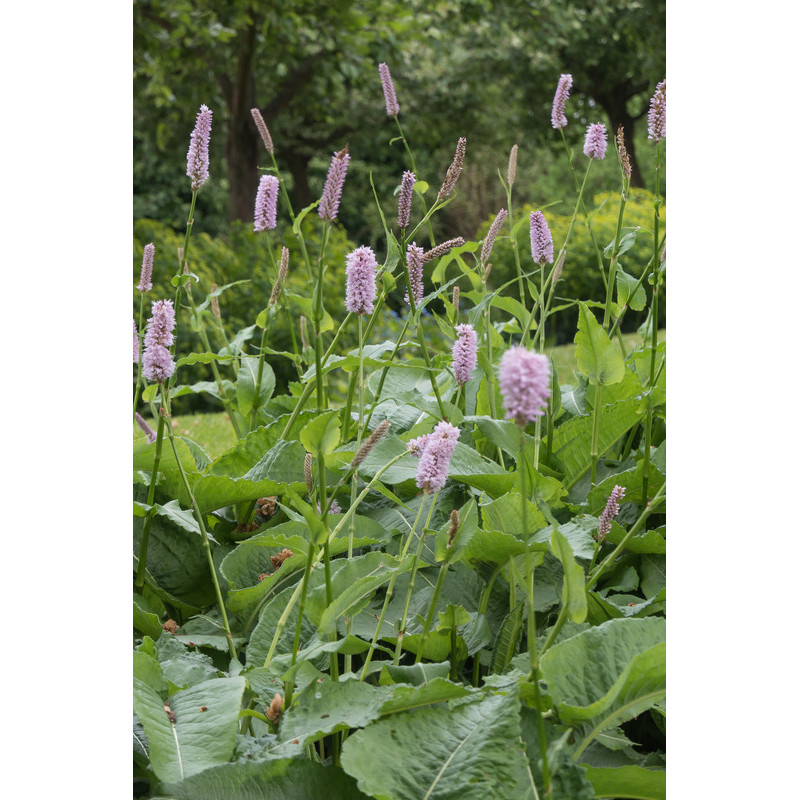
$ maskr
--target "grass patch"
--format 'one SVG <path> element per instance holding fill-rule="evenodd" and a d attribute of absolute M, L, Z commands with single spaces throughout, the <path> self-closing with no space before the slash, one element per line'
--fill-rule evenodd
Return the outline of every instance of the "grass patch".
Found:
<path fill-rule="evenodd" d="M 189 437 L 203 447 L 211 459 L 218 457 L 237 441 L 226 412 L 185 415 L 173 418 L 173 429 L 176 434 Z M 574 344 L 556 346 L 551 352 L 559 377 L 561 384 L 574 382 L 573 371 L 577 369 Z M 643 345 L 642 337 L 636 333 L 622 334 L 627 353 Z M 136 444 L 146 438 L 138 425 L 134 423 L 133 437 Z M 662 329 L 659 333 L 659 341 L 665 341 L 666 331 Z M 157 422 L 146 417 L 147 421 L 155 430 Z"/>

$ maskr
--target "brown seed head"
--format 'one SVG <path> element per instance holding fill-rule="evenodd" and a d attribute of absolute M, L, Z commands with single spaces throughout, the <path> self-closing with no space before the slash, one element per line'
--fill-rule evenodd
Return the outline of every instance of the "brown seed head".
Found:
<path fill-rule="evenodd" d="M 280 718 L 283 709 L 284 699 L 280 693 L 276 693 L 265 713 L 265 715 L 271 723 L 276 724 Z"/>
<path fill-rule="evenodd" d="M 174 634 L 178 631 L 179 627 L 175 621 L 171 619 L 167 619 L 161 626 L 163 630 L 171 634 Z"/>
<path fill-rule="evenodd" d="M 269 301 L 270 306 L 275 305 L 277 302 L 288 272 L 289 256 L 289 250 L 285 247 L 282 248 L 279 270 Z"/>
<path fill-rule="evenodd" d="M 437 200 L 443 200 L 451 194 L 456 183 L 462 171 L 465 155 L 466 138 L 461 137 L 458 141 L 453 161 L 446 174 L 445 178 L 437 196 Z"/>
<path fill-rule="evenodd" d="M 422 259 L 423 264 L 435 259 L 449 252 L 452 248 L 460 246 L 464 244 L 464 239 L 461 237 L 457 237 L 446 241 L 434 247 L 423 254 Z"/>
<path fill-rule="evenodd" d="M 374 430 L 372 433 L 359 449 L 353 459 L 351 466 L 354 469 L 360 465 L 366 457 L 390 428 L 391 424 L 388 419 L 384 419 Z"/>
<path fill-rule="evenodd" d="M 616 136 L 617 145 L 619 157 L 624 173 L 629 181 L 631 177 L 631 165 L 625 144 L 623 126 L 619 125 Z"/>
<path fill-rule="evenodd" d="M 270 560 L 273 567 L 273 571 L 276 571 L 282 564 L 286 560 L 294 555 L 293 551 L 285 547 L 281 552 L 275 555 L 270 556 Z"/>
<path fill-rule="evenodd" d="M 261 137 L 268 152 L 274 153 L 274 145 L 270 133 L 259 109 L 253 108 L 251 110 L 251 114 Z"/>

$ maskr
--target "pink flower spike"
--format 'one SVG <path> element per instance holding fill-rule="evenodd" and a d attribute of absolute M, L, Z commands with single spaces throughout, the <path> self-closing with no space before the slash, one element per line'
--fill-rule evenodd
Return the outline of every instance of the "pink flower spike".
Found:
<path fill-rule="evenodd" d="M 360 315 L 372 313 L 376 294 L 376 273 L 378 266 L 374 253 L 370 247 L 363 246 L 350 253 L 346 258 L 347 263 L 346 272 L 347 283 L 346 292 L 346 307 L 347 311 Z"/>
<path fill-rule="evenodd" d="M 254 232 L 262 232 L 276 228 L 277 200 L 279 182 L 277 177 L 270 175 L 263 175 L 260 179 L 255 202 L 254 221 Z"/>
<path fill-rule="evenodd" d="M 434 429 L 433 433 L 429 437 L 418 464 L 416 482 L 417 486 L 427 492 L 440 490 L 445 484 L 450 462 L 460 435 L 460 430 L 443 420 Z"/>
<path fill-rule="evenodd" d="M 572 74 L 561 74 L 554 98 L 551 115 L 551 121 L 553 129 L 563 129 L 568 123 L 565 111 L 566 103 L 569 97 L 569 92 L 572 86 Z"/>
<path fill-rule="evenodd" d="M 462 386 L 468 382 L 477 365 L 477 336 L 473 327 L 468 324 L 461 324 L 456 327 L 457 338 L 452 349 L 452 360 L 454 373 L 457 384 Z"/>
<path fill-rule="evenodd" d="M 324 186 L 321 200 L 318 207 L 319 216 L 324 220 L 334 221 L 337 215 L 350 157 L 347 145 L 340 151 L 335 153 L 331 161 Z"/>
<path fill-rule="evenodd" d="M 530 230 L 531 250 L 533 262 L 541 266 L 547 263 L 553 263 L 554 258 L 553 251 L 553 243 L 552 236 L 542 211 L 533 211 L 530 217 Z"/>
<path fill-rule="evenodd" d="M 544 410 L 550 397 L 550 370 L 549 361 L 546 356 L 528 350 L 521 346 L 515 346 L 508 349 L 502 357 L 499 368 L 499 383 L 506 411 L 506 418 L 513 420 L 519 425 L 523 426 L 544 414 Z"/>
<path fill-rule="evenodd" d="M 605 158 L 607 143 L 605 126 L 600 123 L 588 125 L 584 147 L 584 153 L 587 157 L 599 160 Z"/>
<path fill-rule="evenodd" d="M 157 437 L 157 433 L 152 429 L 141 415 L 137 412 L 135 412 L 135 418 L 141 429 L 143 431 L 147 438 L 148 443 L 152 443 L 156 441 Z"/>
<path fill-rule="evenodd" d="M 415 307 L 422 301 L 424 295 L 423 272 L 424 249 L 413 242 L 407 246 L 407 256 L 406 258 L 410 284 L 411 284 Z M 404 297 L 405 302 L 410 304 L 408 292 L 407 290 Z"/>
<path fill-rule="evenodd" d="M 651 100 L 650 107 L 648 114 L 648 138 L 656 143 L 665 138 L 666 132 L 666 81 L 664 80 L 657 85 L 656 90 Z"/>
<path fill-rule="evenodd" d="M 598 526 L 598 540 L 602 542 L 610 532 L 613 518 L 619 514 L 620 507 L 619 504 L 623 498 L 625 493 L 625 488 L 618 485 L 615 485 L 609 497 L 605 508 L 601 515 Z"/>
<path fill-rule="evenodd" d="M 153 303 L 152 314 L 148 322 L 145 338 L 145 350 L 142 360 L 143 374 L 147 380 L 154 381 L 161 383 L 169 379 L 175 370 L 175 363 L 168 349 L 173 343 L 173 337 L 172 332 L 175 326 L 175 318 L 173 305 L 171 300 L 161 300 Z"/>
<path fill-rule="evenodd" d="M 191 189 L 196 192 L 202 187 L 209 177 L 209 147 L 212 117 L 212 112 L 206 105 L 202 105 L 197 116 L 195 127 L 191 135 L 190 145 L 187 155 L 187 174 L 192 180 Z"/>
<path fill-rule="evenodd" d="M 387 115 L 391 117 L 396 117 L 399 113 L 399 106 L 390 72 L 387 63 L 380 63 L 378 68 L 383 90 L 385 101 Z"/>
<path fill-rule="evenodd" d="M 153 289 L 152 278 L 154 255 L 154 243 L 149 243 L 144 246 L 142 263 L 139 283 L 137 287 L 143 294 Z"/>

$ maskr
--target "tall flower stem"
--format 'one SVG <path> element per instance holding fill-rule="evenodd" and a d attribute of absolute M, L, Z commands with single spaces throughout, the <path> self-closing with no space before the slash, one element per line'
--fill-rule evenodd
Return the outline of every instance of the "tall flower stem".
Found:
<path fill-rule="evenodd" d="M 599 455 L 599 424 L 601 408 L 601 402 L 602 384 L 598 381 L 595 387 L 595 393 L 593 411 L 593 422 L 591 446 L 590 456 L 591 460 L 591 485 L 593 489 L 596 484 L 596 468 Z"/>
<path fill-rule="evenodd" d="M 149 534 L 152 520 L 152 516 L 148 514 L 145 518 L 143 525 L 138 560 L 137 571 L 134 586 L 136 592 L 141 594 L 144 587 Z M 159 414 L 153 466 L 147 500 L 148 505 L 153 506 L 158 473 L 158 469 L 161 457 L 165 426 L 165 415 Z"/>
<path fill-rule="evenodd" d="M 447 556 L 441 565 L 428 611 L 424 623 L 418 651 L 415 659 L 415 663 L 420 663 L 422 659 L 424 647 L 430 635 L 430 631 L 443 584 L 449 567 L 449 558 Z"/>
<path fill-rule="evenodd" d="M 484 312 L 484 323 L 487 355 L 489 367 L 485 374 L 491 414 L 494 419 L 498 418 L 496 406 L 496 398 L 494 366 L 492 347 L 491 306 L 491 301 L 485 303 Z M 485 299 L 487 292 L 487 278 L 485 266 L 481 263 L 483 295 Z M 501 447 L 497 446 L 496 450 L 500 466 L 505 469 L 504 460 Z"/>
<path fill-rule="evenodd" d="M 405 455 L 408 451 L 403 451 L 386 463 L 375 475 L 359 495 L 327 538 L 328 543 L 335 538 L 349 521 L 350 517 L 372 488 L 385 472 Z M 276 626 L 272 641 L 263 666 L 268 667 L 274 655 L 276 647 L 287 621 L 302 590 L 302 586 L 298 583 L 294 592 L 287 602 L 283 612 Z M 321 548 L 313 559 L 310 569 L 324 556 Z M 311 558 L 310 550 L 307 558 Z"/>
<path fill-rule="evenodd" d="M 628 179 L 623 176 L 623 186 L 620 195 L 620 200 L 617 224 L 613 249 L 609 269 L 603 323 L 603 327 L 607 330 L 609 329 L 613 296 L 621 235 L 628 188 Z"/>
<path fill-rule="evenodd" d="M 526 554 L 527 570 L 527 605 L 528 629 L 527 634 L 529 650 L 530 668 L 530 679 L 534 687 L 534 695 L 542 765 L 545 797 L 550 794 L 550 779 L 545 728 L 540 706 L 540 693 L 538 679 L 538 664 L 534 594 L 534 584 L 535 564 L 533 551 L 528 550 Z M 528 545 L 530 536 L 528 525 L 527 509 L 529 492 L 527 486 L 526 475 L 528 467 L 525 451 L 525 440 L 524 427 L 520 424 L 519 428 L 520 438 L 520 457 L 519 462 L 522 520 L 522 538 Z"/>
<path fill-rule="evenodd" d="M 651 395 L 654 387 L 658 326 L 658 298 L 660 278 L 660 261 L 658 249 L 661 199 L 660 194 L 660 170 L 661 146 L 660 141 L 657 145 L 656 180 L 656 199 L 654 205 L 654 225 L 653 240 L 654 244 L 653 265 L 653 287 L 651 309 L 651 351 L 647 409 L 646 413 L 645 428 L 644 457 L 642 480 L 643 499 L 647 499 L 649 486 L 650 460 L 653 409 Z"/>
<path fill-rule="evenodd" d="M 392 598 L 397 576 L 395 573 L 390 579 L 381 612 L 379 617 L 377 626 L 361 672 L 360 680 L 363 681 L 367 674 L 367 670 L 379 638 L 387 609 Z M 400 555 L 401 563 L 406 556 L 415 531 L 421 517 L 427 498 L 426 493 L 423 498 L 414 521 L 408 534 Z"/>
<path fill-rule="evenodd" d="M 177 466 L 185 489 L 190 499 L 190 504 L 199 528 L 217 602 L 220 612 L 230 652 L 232 658 L 237 660 L 237 653 L 230 628 L 214 562 L 203 516 L 197 503 L 179 457 L 171 424 L 167 424 L 166 427 Z M 166 421 L 168 422 L 171 416 L 169 394 L 168 388 L 162 384 L 166 410 Z"/>
<path fill-rule="evenodd" d="M 397 635 L 397 640 L 395 650 L 394 663 L 396 666 L 399 662 L 402 650 L 402 641 L 404 637 L 409 606 L 421 557 L 422 549 L 425 539 L 425 530 L 429 527 L 439 491 L 434 494 L 425 524 L 419 534 L 418 544 L 408 588 L 407 588 L 403 611 Z M 413 529 L 409 536 L 409 544 L 413 533 Z M 427 491 L 423 497 L 427 497 Z"/>
<path fill-rule="evenodd" d="M 419 174 L 414 157 L 397 115 L 394 118 L 397 125 L 400 136 L 409 159 L 415 176 L 419 177 Z M 424 216 L 427 226 L 431 247 L 435 246 L 435 241 L 432 226 L 428 214 L 427 204 L 423 195 L 419 194 L 423 206 Z"/>
<path fill-rule="evenodd" d="M 324 256 L 328 238 L 330 222 L 326 219 L 323 224 L 322 240 L 319 258 L 316 291 L 316 299 L 314 316 L 315 328 L 315 348 L 317 410 L 321 412 L 326 405 L 324 394 L 324 377 L 322 371 L 322 352 L 323 344 L 321 328 L 323 313 L 323 305 L 322 301 L 323 291 Z"/>
<path fill-rule="evenodd" d="M 481 596 L 479 600 L 478 611 L 479 615 L 485 615 L 487 610 L 492 589 L 496 579 L 503 569 L 504 564 L 499 564 L 494 570 L 482 592 Z M 478 687 L 480 680 L 480 660 L 479 655 L 477 652 L 473 657 L 473 673 L 472 680 L 473 686 Z"/>
<path fill-rule="evenodd" d="M 599 269 L 604 285 L 606 285 L 607 281 L 604 268 L 602 249 L 596 240 L 589 220 L 589 216 L 582 199 L 582 188 L 579 192 L 578 203 L 584 216 L 586 226 L 595 250 Z M 578 178 L 573 165 L 572 154 L 566 140 L 563 128 L 559 130 L 567 154 L 569 166 L 574 182 L 576 191 L 578 191 Z M 590 163 L 594 159 L 589 159 Z"/>

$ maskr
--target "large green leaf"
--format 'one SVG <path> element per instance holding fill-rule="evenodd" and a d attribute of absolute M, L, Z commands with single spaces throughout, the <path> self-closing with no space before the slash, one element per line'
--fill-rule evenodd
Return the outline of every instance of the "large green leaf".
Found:
<path fill-rule="evenodd" d="M 203 513 L 241 502 L 258 499 L 263 496 L 283 495 L 292 490 L 300 492 L 305 491 L 305 483 L 299 481 L 289 484 L 269 479 L 253 480 L 195 473 L 188 476 L 197 505 Z M 181 505 L 188 506 L 191 502 L 182 480 L 177 471 L 173 470 L 166 473 L 168 491 L 178 499 Z"/>
<path fill-rule="evenodd" d="M 393 714 L 445 702 L 468 695 L 476 691 L 469 687 L 454 683 L 442 677 L 437 677 L 424 684 L 417 686 L 411 686 L 399 685 L 395 686 L 389 699 L 385 701 L 380 710 L 381 715 Z M 416 666 L 424 666 L 420 664 Z"/>
<path fill-rule="evenodd" d="M 665 636 L 665 619 L 650 617 L 641 619 L 614 619 L 580 633 L 555 645 L 543 655 L 540 664 L 542 673 L 562 721 L 570 726 L 589 721 L 588 729 L 581 745 L 581 751 L 598 733 L 620 724 L 645 710 L 664 698 L 666 689 Z"/>
<path fill-rule="evenodd" d="M 241 415 L 248 416 L 254 407 L 259 410 L 268 402 L 275 388 L 275 375 L 268 362 L 263 361 L 260 391 L 257 399 L 256 394 L 256 388 L 259 365 L 259 356 L 242 356 L 235 388 L 238 407 Z"/>
<path fill-rule="evenodd" d="M 479 700 L 448 707 L 424 708 L 391 716 L 375 722 L 349 736 L 343 747 L 341 759 L 342 767 L 358 781 L 359 788 L 374 797 L 395 800 L 429 800 L 458 797 L 462 800 L 484 800 L 491 797 L 511 797 L 520 753 L 519 701 L 515 690 L 504 694 L 487 694 Z M 379 753 L 380 763 L 377 769 L 376 757 Z"/>
<path fill-rule="evenodd" d="M 134 678 L 133 707 L 144 728 L 150 750 L 150 765 L 161 781 L 179 781 L 229 760 L 234 748 L 240 707 L 245 685 L 243 677 L 210 680 L 169 697 L 169 712 L 165 708 L 164 699 L 141 680 Z"/>
<path fill-rule="evenodd" d="M 565 469 L 565 484 L 574 483 L 577 479 L 591 464 L 591 451 L 593 420 L 592 414 L 573 418 L 556 428 L 553 434 L 553 452 Z M 627 400 L 600 407 L 598 446 L 600 455 L 605 452 L 637 423 L 642 415 L 638 399 L 632 398 Z"/>
<path fill-rule="evenodd" d="M 505 618 L 497 635 L 492 653 L 491 664 L 491 673 L 496 674 L 504 673 L 515 654 L 522 634 L 524 603 L 520 602 Z"/>
<path fill-rule="evenodd" d="M 487 531 L 492 530 L 510 534 L 524 539 L 522 512 L 522 496 L 516 491 L 511 491 L 488 503 L 484 502 L 480 504 L 483 527 Z M 535 504 L 529 501 L 525 501 L 527 514 L 527 536 L 547 525 L 547 521 L 542 513 Z"/>
<path fill-rule="evenodd" d="M 568 619 L 576 623 L 585 621 L 587 614 L 587 601 L 585 587 L 585 576 L 582 568 L 576 561 L 571 547 L 568 541 L 559 530 L 555 529 L 552 535 L 552 551 L 562 564 L 564 571 L 562 594 L 562 603 L 567 612 Z"/>
<path fill-rule="evenodd" d="M 662 770 L 649 769 L 634 765 L 613 768 L 601 768 L 590 766 L 586 766 L 586 777 L 592 784 L 597 798 L 625 798 L 631 800 L 666 800 L 666 772 Z"/>
<path fill-rule="evenodd" d="M 381 708 L 392 691 L 387 687 L 376 686 L 356 680 L 334 681 L 328 679 L 312 682 L 294 701 L 291 709 L 285 712 L 280 722 L 279 735 L 280 740 L 288 743 L 299 740 L 299 751 L 304 744 L 313 742 L 332 732 L 355 728 L 361 728 L 379 717 Z"/>
<path fill-rule="evenodd" d="M 367 800 L 357 788 L 354 781 L 339 768 L 322 765 L 305 759 L 280 759 L 260 762 L 238 762 L 215 767 L 178 783 L 169 783 L 164 786 L 169 798 L 176 800 L 306 800 L 323 797 L 327 800 Z"/>
<path fill-rule="evenodd" d="M 330 411 L 318 415 L 309 421 L 300 433 L 300 442 L 309 453 L 327 455 L 333 452 L 340 440 L 339 411 Z"/>
<path fill-rule="evenodd" d="M 575 337 L 576 349 L 576 358 L 579 370 L 590 382 L 606 386 L 621 381 L 625 373 L 625 366 L 623 358 L 617 347 L 612 343 L 607 334 L 585 303 L 579 302 L 578 330 Z"/>

